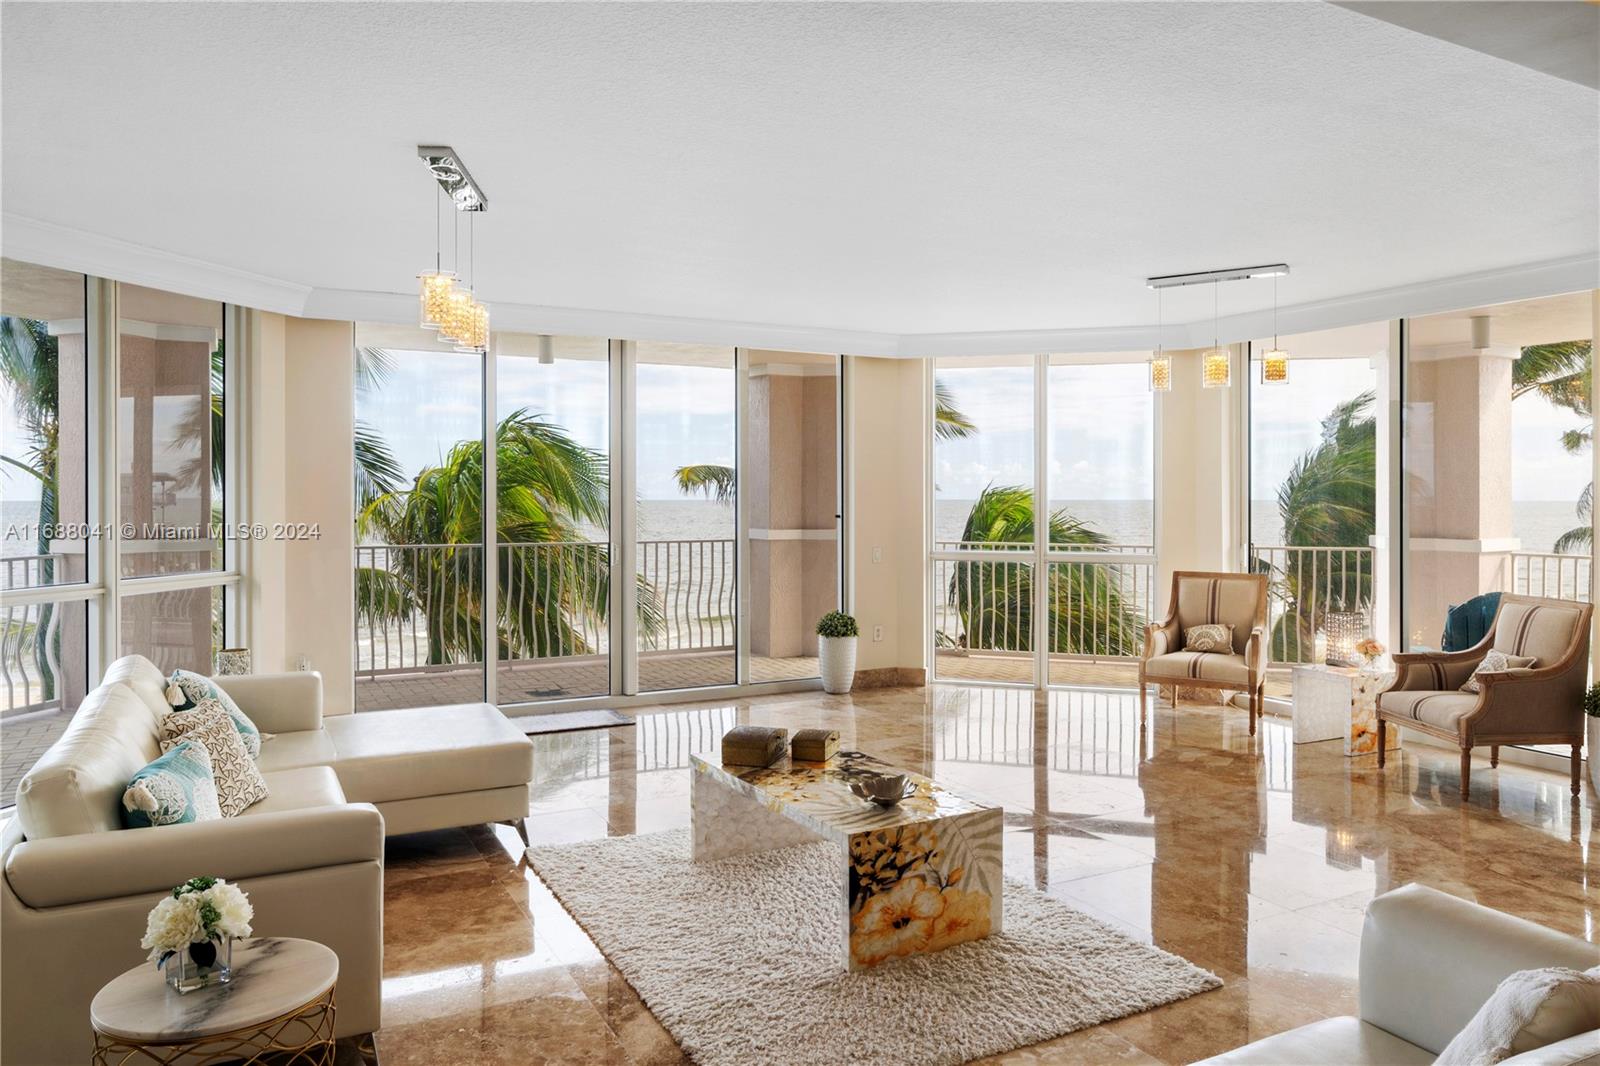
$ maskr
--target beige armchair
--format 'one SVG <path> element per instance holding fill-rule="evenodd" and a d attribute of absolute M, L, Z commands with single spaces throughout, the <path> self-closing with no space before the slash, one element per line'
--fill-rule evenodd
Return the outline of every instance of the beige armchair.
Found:
<path fill-rule="evenodd" d="M 1391 723 L 1454 743 L 1460 748 L 1460 795 L 1464 800 L 1469 794 L 1471 748 L 1489 744 L 1491 765 L 1496 767 L 1501 743 L 1568 744 L 1571 748 L 1571 791 L 1576 797 L 1580 790 L 1584 722 L 1582 708 L 1587 673 L 1592 606 L 1580 602 L 1504 594 L 1489 632 L 1476 646 L 1456 652 L 1395 654 L 1397 677 L 1378 699 L 1378 766 L 1385 765 L 1386 728 Z M 1535 658 L 1532 666 L 1478 674 L 1479 693 L 1464 692 L 1460 689 L 1491 650 Z"/>
<path fill-rule="evenodd" d="M 1262 690 L 1268 664 L 1266 632 L 1268 585 L 1266 575 L 1219 572 L 1174 571 L 1168 616 L 1161 622 L 1147 626 L 1139 670 L 1140 718 L 1142 725 L 1146 716 L 1147 685 L 1172 686 L 1174 699 L 1179 686 L 1246 692 L 1249 698 L 1249 730 L 1253 736 L 1262 707 Z M 1233 642 L 1229 651 L 1207 652 L 1185 651 L 1185 632 L 1193 626 L 1218 623 L 1231 625 Z"/>

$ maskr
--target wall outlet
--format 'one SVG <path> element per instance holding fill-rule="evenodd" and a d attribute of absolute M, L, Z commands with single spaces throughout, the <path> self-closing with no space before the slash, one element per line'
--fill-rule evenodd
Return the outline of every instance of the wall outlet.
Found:
<path fill-rule="evenodd" d="M 881 625 L 875 625 L 873 628 L 873 642 L 881 642 L 884 638 L 884 627 Z"/>
<path fill-rule="evenodd" d="M 309 656 L 302 653 L 297 656 L 295 666 L 296 671 L 301 672 L 307 672 L 311 671 L 311 660 Z"/>
<path fill-rule="evenodd" d="M 874 564 L 881 563 L 883 558 L 883 550 L 881 546 L 875 546 L 872 548 L 871 559 Z"/>

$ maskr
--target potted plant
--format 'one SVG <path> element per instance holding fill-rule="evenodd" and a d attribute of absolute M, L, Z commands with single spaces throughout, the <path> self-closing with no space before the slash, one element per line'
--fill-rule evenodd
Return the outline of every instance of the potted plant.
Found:
<path fill-rule="evenodd" d="M 830 611 L 819 620 L 816 626 L 819 643 L 820 670 L 825 690 L 831 694 L 844 694 L 850 691 L 854 679 L 858 630 L 856 619 L 842 611 Z"/>
<path fill-rule="evenodd" d="M 1584 710 L 1586 717 L 1586 754 L 1590 779 L 1596 790 L 1600 792 L 1600 683 L 1587 689 L 1584 700 Z"/>

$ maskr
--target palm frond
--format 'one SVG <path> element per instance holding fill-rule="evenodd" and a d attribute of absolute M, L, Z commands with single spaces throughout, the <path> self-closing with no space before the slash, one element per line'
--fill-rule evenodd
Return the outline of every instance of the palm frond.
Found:
<path fill-rule="evenodd" d="M 733 503 L 736 490 L 735 472 L 731 467 L 714 464 L 696 464 L 677 468 L 674 473 L 680 491 L 686 495 L 702 494 L 721 503 Z"/>
<path fill-rule="evenodd" d="M 936 378 L 934 385 L 935 410 L 934 415 L 934 431 L 937 439 L 946 440 L 962 439 L 975 435 L 979 428 L 963 413 L 956 407 L 952 393 L 947 384 Z"/>

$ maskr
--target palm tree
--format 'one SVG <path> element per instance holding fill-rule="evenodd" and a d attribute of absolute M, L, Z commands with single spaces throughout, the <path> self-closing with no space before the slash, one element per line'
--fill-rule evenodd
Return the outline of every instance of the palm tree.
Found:
<path fill-rule="evenodd" d="M 1593 412 L 1591 402 L 1593 341 L 1576 340 L 1524 347 L 1513 365 L 1512 399 L 1531 393 L 1542 396 L 1554 406 L 1568 410 L 1589 422 L 1588 426 L 1564 431 L 1561 437 L 1563 446 L 1570 454 L 1580 454 L 1592 446 Z M 1584 523 L 1564 533 L 1553 544 L 1554 552 L 1587 554 L 1592 551 L 1593 482 L 1582 490 L 1575 511 Z"/>
<path fill-rule="evenodd" d="M 1376 488 L 1376 421 L 1373 414 L 1374 394 L 1370 390 L 1337 405 L 1322 422 L 1322 441 L 1299 458 L 1277 492 L 1286 545 L 1294 547 L 1348 548 L 1366 545 L 1375 530 Z M 1292 563 L 1276 573 L 1263 561 L 1256 568 L 1269 572 L 1278 599 L 1287 605 L 1271 636 L 1274 657 L 1300 662 L 1329 613 L 1367 611 L 1373 594 L 1371 566 L 1364 563 L 1361 552 L 1329 552 L 1314 566 L 1303 564 L 1299 555 L 1291 554 Z"/>
<path fill-rule="evenodd" d="M 0 371 L 9 389 L 20 438 L 27 441 L 28 451 L 22 455 L 0 455 L 0 462 L 39 481 L 40 491 L 36 546 L 40 559 L 39 584 L 51 584 L 56 579 L 53 560 L 49 559 L 50 531 L 58 519 L 59 361 L 59 345 L 43 321 L 0 314 Z M 54 698 L 54 674 L 50 667 L 49 624 L 56 605 L 41 603 L 36 626 L 22 637 L 30 643 L 45 701 Z"/>
<path fill-rule="evenodd" d="M 609 516 L 606 457 L 583 446 L 543 416 L 518 409 L 496 425 L 497 511 L 498 579 L 497 656 L 507 658 L 583 655 L 596 651 L 584 634 L 608 615 L 610 572 L 607 545 L 585 541 L 580 524 L 603 525 Z M 363 535 L 376 534 L 395 548 L 389 568 L 361 568 L 357 575 L 358 616 L 366 623 L 380 627 L 420 612 L 426 620 L 430 664 L 485 661 L 481 627 L 484 453 L 482 441 L 470 440 L 455 444 L 439 464 L 421 471 L 407 490 L 383 492 L 361 509 L 358 526 Z M 662 624 L 660 608 L 648 584 L 640 582 L 639 622 L 642 632 L 655 633 Z M 445 547 L 405 549 L 405 545 L 441 545 Z"/>
<path fill-rule="evenodd" d="M 732 467 L 716 464 L 695 464 L 676 468 L 675 473 L 679 489 L 685 496 L 700 493 L 719 502 L 732 503 L 735 493 L 735 476 Z M 976 424 L 957 408 L 948 385 L 936 379 L 934 387 L 935 398 L 934 425 L 935 436 L 942 440 L 952 440 L 970 437 L 979 432 Z"/>
<path fill-rule="evenodd" d="M 1048 611 L 1044 635 L 1050 652 L 1121 656 L 1138 654 L 1142 641 L 1143 623 L 1136 606 L 1124 599 L 1121 570 L 1102 564 L 1051 563 L 1046 566 Z M 964 636 L 959 639 L 937 632 L 936 643 L 990 650 L 1024 651 L 1034 647 L 1032 568 L 1024 556 L 1016 562 L 962 561 L 953 564 L 946 597 L 961 619 Z M 961 537 L 963 544 L 1032 544 L 1034 536 L 1033 492 L 1020 486 L 990 486 L 980 494 L 967 518 Z M 1053 547 L 1103 545 L 1109 540 L 1060 508 L 1049 515 L 1048 543 Z"/>

